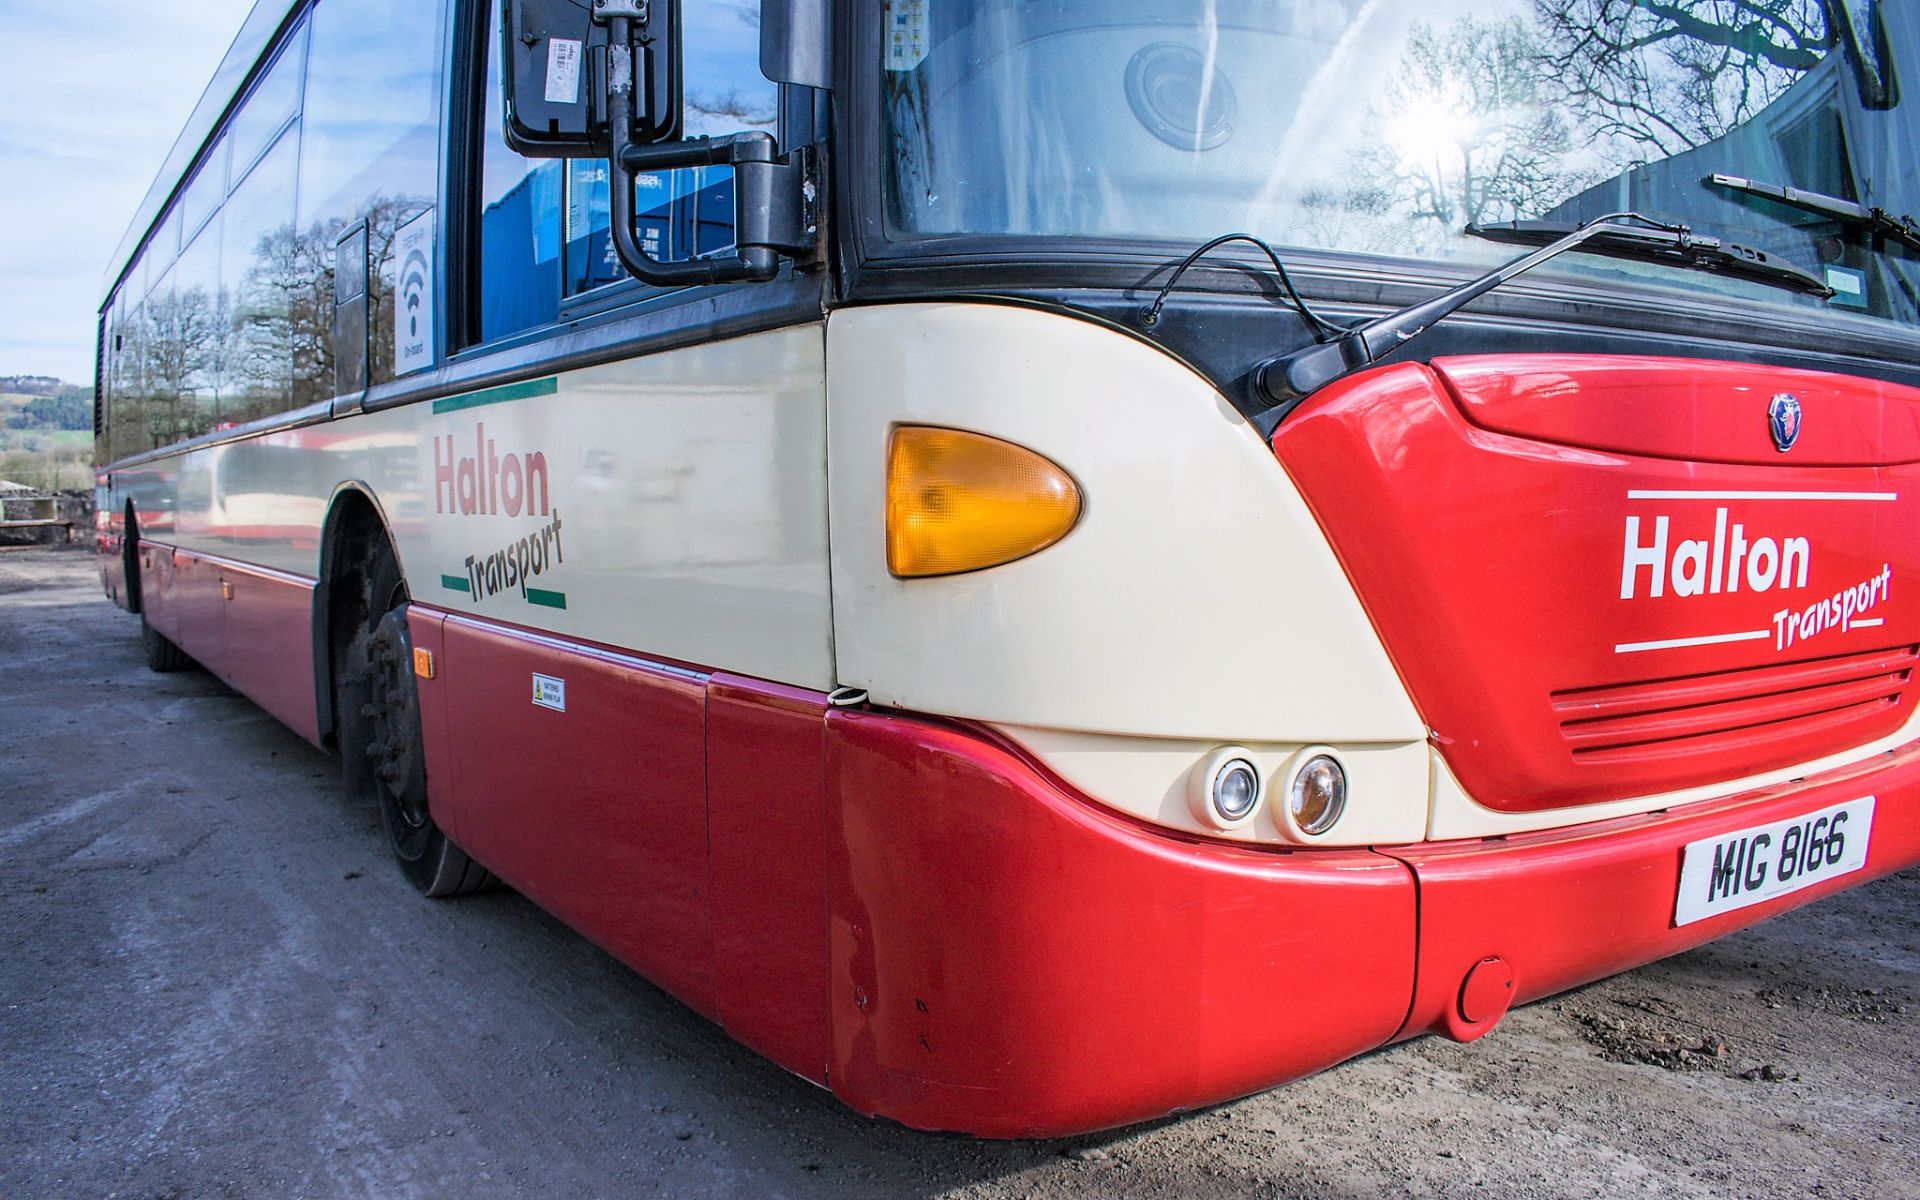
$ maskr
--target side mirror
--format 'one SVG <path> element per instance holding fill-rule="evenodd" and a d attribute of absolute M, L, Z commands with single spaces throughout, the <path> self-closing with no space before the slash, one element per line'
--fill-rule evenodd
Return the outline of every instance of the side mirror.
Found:
<path fill-rule="evenodd" d="M 611 243 L 628 272 L 647 284 L 666 287 L 772 279 L 782 257 L 810 254 L 816 241 L 817 218 L 810 151 L 776 158 L 774 139 L 760 132 L 681 141 L 682 107 L 680 0 L 508 0 L 503 6 L 505 137 L 512 149 L 531 157 L 605 158 L 609 167 Z M 641 173 L 724 165 L 734 171 L 735 247 L 733 254 L 676 262 L 659 260 L 646 252 L 636 231 L 635 183 Z"/>
<path fill-rule="evenodd" d="M 514 0 L 503 6 L 505 137 L 509 146 L 527 157 L 598 157 L 608 153 L 610 120 L 607 99 L 610 69 L 636 85 L 632 141 L 643 144 L 677 139 L 681 135 L 682 97 L 678 0 Z M 620 9 L 628 32 L 620 41 L 630 52 L 610 59 L 611 9 Z"/>

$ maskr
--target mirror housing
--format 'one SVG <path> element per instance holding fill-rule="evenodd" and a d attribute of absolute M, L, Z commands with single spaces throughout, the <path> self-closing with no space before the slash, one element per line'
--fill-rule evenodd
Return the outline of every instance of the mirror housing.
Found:
<path fill-rule="evenodd" d="M 831 0 L 763 0 L 761 7 L 761 71 L 770 80 L 825 90 L 831 90 Z"/>
<path fill-rule="evenodd" d="M 773 279 L 782 256 L 808 255 L 817 243 L 818 190 L 810 148 L 776 159 L 774 138 L 757 132 L 682 141 L 682 105 L 680 0 L 508 0 L 503 6 L 505 137 L 510 147 L 529 157 L 606 158 L 609 170 L 611 242 L 627 272 L 649 285 L 665 287 Z M 682 261 L 663 261 L 648 254 L 636 234 L 635 185 L 639 174 L 705 166 L 726 166 L 734 172 L 735 246 L 733 253 Z"/>
<path fill-rule="evenodd" d="M 633 141 L 643 144 L 677 139 L 681 134 L 683 109 L 678 0 L 514 0 L 503 6 L 502 37 L 506 110 L 503 123 L 507 144 L 527 157 L 596 157 L 608 153 L 610 119 L 606 99 L 609 70 L 637 81 Z M 629 20 L 625 65 L 613 59 L 610 9 Z"/>

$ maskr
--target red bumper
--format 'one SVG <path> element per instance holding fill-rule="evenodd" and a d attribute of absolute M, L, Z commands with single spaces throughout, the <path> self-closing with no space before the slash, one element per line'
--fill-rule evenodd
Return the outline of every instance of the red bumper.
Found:
<path fill-rule="evenodd" d="M 1419 964 L 1414 1002 L 1401 1038 L 1434 1031 L 1464 1038 L 1484 1033 L 1499 1017 L 1474 1021 L 1460 1011 L 1464 980 L 1478 963 L 1497 956 L 1511 972 L 1513 1003 L 1527 1002 L 1683 951 L 1823 896 L 1920 863 L 1920 741 L 1854 766 L 1761 790 L 1661 813 L 1542 833 L 1463 843 L 1438 843 L 1387 850 L 1415 870 L 1420 890 Z M 1792 817 L 1866 796 L 1876 799 L 1867 864 L 1858 871 L 1761 904 L 1677 928 L 1672 922 L 1683 848 L 1691 842 Z"/>
<path fill-rule="evenodd" d="M 885 715 L 834 711 L 827 720 L 830 1085 L 849 1105 L 915 1126 L 1005 1137 L 1056 1136 L 1125 1124 L 1246 1094 L 1307 1074 L 1395 1039 L 1434 1030 L 1468 1038 L 1489 1029 L 1510 1001 L 1527 1001 L 1673 953 L 1836 890 L 1920 862 L 1920 743 L 1847 770 L 1683 810 L 1536 836 L 1368 851 L 1256 851 L 1170 835 L 1094 807 L 1016 753 L 964 730 Z M 1688 842 L 1869 794 L 1878 800 L 1866 869 L 1761 905 L 1677 929 L 1671 923 L 1682 849 Z M 1463 988 L 1478 963 L 1502 962 Z"/>

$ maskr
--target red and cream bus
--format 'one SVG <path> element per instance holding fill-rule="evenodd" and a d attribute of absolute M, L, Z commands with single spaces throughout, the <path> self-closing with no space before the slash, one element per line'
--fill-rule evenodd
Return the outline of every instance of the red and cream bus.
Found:
<path fill-rule="evenodd" d="M 349 794 L 377 804 L 406 877 L 435 897 L 507 882 L 762 1054 L 860 1110 L 923 1128 L 1038 1137 L 1112 1126 L 1233 1098 L 1423 1033 L 1474 1039 L 1520 1004 L 1680 950 L 1920 860 L 1920 227 L 1920 11 L 1868 0 L 1637 5 L 1596 0 L 763 0 L 259 0 L 114 258 L 100 324 L 100 571 L 161 670 L 197 661 L 341 760 Z"/>

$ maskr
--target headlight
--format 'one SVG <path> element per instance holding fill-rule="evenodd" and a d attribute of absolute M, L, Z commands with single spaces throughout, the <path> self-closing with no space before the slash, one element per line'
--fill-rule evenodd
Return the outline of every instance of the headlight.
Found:
<path fill-rule="evenodd" d="M 1347 800 L 1348 786 L 1346 773 L 1337 756 L 1324 747 L 1309 747 L 1295 755 L 1287 770 L 1285 798 L 1278 814 L 1283 832 L 1298 839 L 1309 839 L 1328 833 L 1341 818 Z"/>

